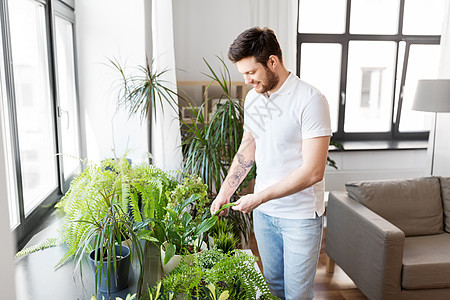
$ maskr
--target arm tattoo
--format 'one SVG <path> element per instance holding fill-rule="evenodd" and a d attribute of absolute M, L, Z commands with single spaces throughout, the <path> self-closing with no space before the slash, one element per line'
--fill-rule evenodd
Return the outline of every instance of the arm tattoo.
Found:
<path fill-rule="evenodd" d="M 237 187 L 248 172 L 248 169 L 252 167 L 254 163 L 254 161 L 250 159 L 251 160 L 246 160 L 244 156 L 242 154 L 238 153 L 237 152 L 236 158 L 237 156 L 238 163 L 239 163 L 232 174 L 231 173 L 228 182 L 229 186 L 235 188 L 233 187 Z"/>

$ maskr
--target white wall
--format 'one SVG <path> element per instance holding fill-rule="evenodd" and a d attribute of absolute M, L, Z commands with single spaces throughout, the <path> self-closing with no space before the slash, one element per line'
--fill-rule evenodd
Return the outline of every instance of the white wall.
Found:
<path fill-rule="evenodd" d="M 327 166 L 325 177 L 326 190 L 345 190 L 345 183 L 350 181 L 369 180 L 393 179 L 421 177 L 426 175 L 427 157 L 427 150 L 381 150 L 379 151 L 361 151 L 329 152 L 331 158 L 335 160 L 338 167 L 337 170 Z"/>
<path fill-rule="evenodd" d="M 128 115 L 124 110 L 116 111 L 117 90 L 113 86 L 119 76 L 111 67 L 107 60 L 116 58 L 132 67 L 145 64 L 145 37 L 144 4 L 143 0 L 130 0 L 126 1 L 116 0 L 76 0 L 76 32 L 78 56 L 79 87 L 82 124 L 85 124 L 81 131 L 85 133 L 84 147 L 86 151 L 85 155 L 92 160 L 100 160 L 114 155 L 112 149 L 115 148 L 115 154 L 119 157 L 125 155 L 135 161 L 143 161 L 148 148 L 147 125 L 145 120 L 142 124 L 137 116 L 128 120 Z"/>
<path fill-rule="evenodd" d="M 181 81 L 194 80 L 208 80 L 208 78 L 200 73 L 209 73 L 206 65 L 203 61 L 204 57 L 212 66 L 218 66 L 216 55 L 222 57 L 225 61 L 232 75 L 232 80 L 243 80 L 241 75 L 233 64 L 228 61 L 227 56 L 228 48 L 233 41 L 241 32 L 250 27 L 250 8 L 249 1 L 235 0 L 222 1 L 214 0 L 173 0 L 174 26 L 175 52 L 175 59 L 177 67 L 177 80 Z"/>
<path fill-rule="evenodd" d="M 435 146 L 434 169 L 433 175 L 447 176 L 450 177 L 450 113 L 437 113 L 436 139 Z M 450 79 L 450 5 L 449 1 L 446 1 L 446 19 L 444 22 L 444 33 L 441 40 L 441 49 L 440 64 L 441 68 L 439 71 L 440 78 L 445 79 Z"/>

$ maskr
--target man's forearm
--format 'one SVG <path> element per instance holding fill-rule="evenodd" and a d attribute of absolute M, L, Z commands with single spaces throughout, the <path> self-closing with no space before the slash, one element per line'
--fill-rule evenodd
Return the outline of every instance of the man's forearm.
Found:
<path fill-rule="evenodd" d="M 236 190 L 247 175 L 251 169 L 254 163 L 255 148 L 253 136 L 249 133 L 245 132 L 240 146 L 238 151 L 234 158 L 227 175 L 221 188 L 219 193 L 227 197 L 231 197 L 231 196 Z"/>
<path fill-rule="evenodd" d="M 241 183 L 245 178 L 254 164 L 254 160 L 247 158 L 241 153 L 238 152 L 233 160 L 233 162 L 230 168 L 227 176 L 221 189 L 227 196 L 231 196 L 236 190 Z"/>

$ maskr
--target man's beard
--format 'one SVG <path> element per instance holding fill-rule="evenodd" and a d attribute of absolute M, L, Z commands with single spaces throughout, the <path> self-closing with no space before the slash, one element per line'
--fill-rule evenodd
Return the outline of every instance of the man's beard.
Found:
<path fill-rule="evenodd" d="M 262 94 L 266 93 L 274 88 L 275 88 L 279 81 L 279 77 L 276 73 L 272 71 L 268 68 L 265 68 L 266 72 L 266 76 L 265 77 L 261 83 L 259 88 L 255 89 L 255 91 L 261 94 Z"/>

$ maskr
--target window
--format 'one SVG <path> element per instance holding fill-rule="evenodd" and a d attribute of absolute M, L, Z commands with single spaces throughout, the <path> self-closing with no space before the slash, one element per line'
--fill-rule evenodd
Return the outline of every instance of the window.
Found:
<path fill-rule="evenodd" d="M 55 0 L 9 0 L 2 2 L 0 13 L 1 23 L 1 35 L 3 54 L 2 74 L 5 82 L 2 88 L 2 101 L 1 110 L 4 146 L 4 160 L 11 178 L 7 183 L 11 223 L 11 227 L 15 232 L 19 245 L 67 189 L 71 179 L 80 169 L 79 160 L 56 154 L 67 154 L 71 156 L 80 157 L 78 106 L 76 89 L 74 41 L 73 29 L 74 17 L 73 9 L 65 3 Z"/>
<path fill-rule="evenodd" d="M 440 37 L 443 19 L 444 0 L 432 0 L 428 1 L 412 0 L 299 0 L 298 25 L 298 46 L 297 73 L 301 78 L 315 86 L 324 93 L 329 102 L 334 138 L 338 140 L 376 140 L 427 139 L 432 115 L 411 110 L 417 79 L 437 79 Z"/>
<path fill-rule="evenodd" d="M 56 15 L 55 21 L 56 35 L 56 56 L 57 64 L 58 84 L 59 104 L 57 113 L 61 120 L 63 159 L 63 173 L 66 180 L 72 176 L 79 168 L 79 162 L 76 158 L 80 157 L 79 129 L 78 120 L 78 112 L 77 97 L 75 81 L 75 69 L 73 35 L 73 25 L 70 21 Z"/>

